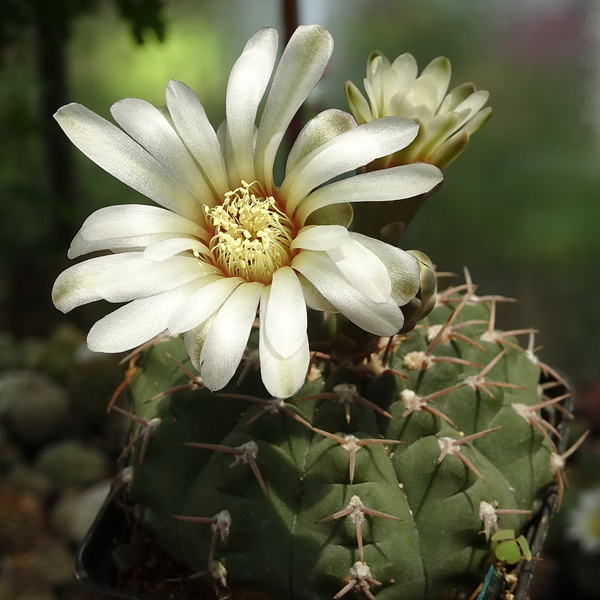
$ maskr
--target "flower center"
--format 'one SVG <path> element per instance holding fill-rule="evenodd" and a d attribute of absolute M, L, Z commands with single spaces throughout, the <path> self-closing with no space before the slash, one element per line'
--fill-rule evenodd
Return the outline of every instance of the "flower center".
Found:
<path fill-rule="evenodd" d="M 252 185 L 242 181 L 242 186 L 226 193 L 221 205 L 205 209 L 206 215 L 214 230 L 214 234 L 209 244 L 216 264 L 228 276 L 238 276 L 250 281 L 257 281 L 267 285 L 271 283 L 274 272 L 278 269 L 289 264 L 291 260 L 290 246 L 295 234 L 293 224 L 289 217 L 278 208 L 275 198 L 271 196 L 256 196 L 252 191 Z"/>

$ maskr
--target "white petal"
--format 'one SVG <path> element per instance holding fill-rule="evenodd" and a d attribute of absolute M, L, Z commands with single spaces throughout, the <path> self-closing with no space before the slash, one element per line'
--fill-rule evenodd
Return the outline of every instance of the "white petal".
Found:
<path fill-rule="evenodd" d="M 178 134 L 158 108 L 143 100 L 134 98 L 128 98 L 119 101 L 112 105 L 111 113 L 116 122 L 135 140 L 181 181 L 185 184 L 190 193 L 202 203 L 207 199 L 210 205 L 212 193 Z"/>
<path fill-rule="evenodd" d="M 214 189 L 217 197 L 221 198 L 230 189 L 222 151 L 216 134 L 207 117 L 204 109 L 194 92 L 187 85 L 171 79 L 166 90 L 166 100 L 168 109 L 179 135 L 184 142 L 202 170 L 208 182 Z"/>
<path fill-rule="evenodd" d="M 227 87 L 226 104 L 228 142 L 235 162 L 239 178 L 252 183 L 256 178 L 254 170 L 254 155 L 253 140 L 257 111 L 271 76 L 277 53 L 278 37 L 276 30 L 272 28 L 262 28 L 247 43 L 242 54 L 238 59 L 231 71 Z M 228 158 L 230 153 L 228 147 Z"/>
<path fill-rule="evenodd" d="M 352 113 L 358 124 L 363 124 L 374 119 L 368 102 L 361 93 L 355 84 L 349 81 L 347 81 L 345 89 L 346 97 Z"/>
<path fill-rule="evenodd" d="M 165 330 L 169 318 L 174 309 L 191 293 L 196 290 L 195 282 L 151 297 L 135 300 L 111 313 L 99 321 L 91 328 L 87 339 L 89 348 L 94 351 L 112 353 L 125 351 L 136 347 L 146 342 Z"/>
<path fill-rule="evenodd" d="M 433 114 L 437 108 L 439 103 L 438 100 L 438 89 L 435 79 L 430 75 L 422 75 L 413 83 L 410 90 L 406 94 L 407 99 L 413 103 L 417 107 L 422 105 L 427 107 Z"/>
<path fill-rule="evenodd" d="M 364 80 L 364 86 L 370 105 L 373 119 L 378 119 L 384 117 L 383 94 L 374 89 L 374 86 L 377 82 L 375 75 L 374 77 Z"/>
<path fill-rule="evenodd" d="M 343 111 L 335 109 L 329 109 L 320 113 L 310 120 L 308 122 L 300 132 L 291 149 L 286 164 L 286 174 L 292 170 L 298 162 L 315 149 L 339 135 L 356 127 L 356 123 L 353 117 L 349 114 Z"/>
<path fill-rule="evenodd" d="M 202 254 L 210 258 L 213 258 L 207 246 L 196 239 L 192 238 L 171 238 L 150 244 L 144 251 L 143 255 L 145 259 L 157 262 L 163 261 L 182 252 L 190 250 L 198 254 Z"/>
<path fill-rule="evenodd" d="M 96 291 L 106 300 L 112 302 L 124 302 L 139 298 L 155 295 L 183 285 L 206 275 L 215 273 L 216 269 L 211 265 L 206 264 L 194 257 L 176 256 L 161 262 L 150 261 L 143 258 L 116 265 L 104 271 L 98 278 L 96 285 Z"/>
<path fill-rule="evenodd" d="M 276 154 L 286 129 L 294 115 L 321 77 L 333 49 L 333 39 L 327 30 L 317 25 L 308 25 L 297 28 L 291 37 L 278 64 L 260 123 L 256 146 L 256 166 L 257 179 L 266 185 L 268 193 L 273 190 L 273 167 Z"/>
<path fill-rule="evenodd" d="M 268 302 L 263 306 L 264 300 L 261 300 L 261 319 L 260 326 L 270 345 L 283 359 L 288 358 L 295 354 L 304 342 L 307 330 L 307 311 L 301 285 L 295 272 L 289 267 L 284 267 L 279 269 L 274 273 L 271 286 L 267 292 L 263 292 L 263 297 L 268 296 Z"/>
<path fill-rule="evenodd" d="M 397 78 L 396 83 L 398 91 L 403 91 L 409 87 L 416 79 L 418 72 L 418 66 L 415 58 L 409 53 L 404 53 L 396 58 L 392 64 L 391 67 L 396 74 Z"/>
<path fill-rule="evenodd" d="M 201 206 L 180 179 L 165 167 L 154 157 L 117 127 L 83 106 L 78 104 L 70 104 L 58 110 L 54 116 L 71 141 L 87 156 L 102 168 L 124 183 L 165 207 L 193 220 L 201 217 Z"/>
<path fill-rule="evenodd" d="M 181 216 L 171 211 L 152 206 L 133 204 L 104 207 L 94 212 L 84 222 L 81 229 L 81 235 L 86 241 L 164 233 L 172 233 L 187 234 L 195 236 L 206 241 L 210 239 L 208 232 L 194 221 Z"/>
<path fill-rule="evenodd" d="M 460 115 L 454 112 L 448 112 L 436 115 L 424 126 L 425 136 L 422 146 L 418 149 L 418 155 L 422 157 L 428 157 L 434 153 L 435 149 L 449 137 L 452 132 L 456 130 Z"/>
<path fill-rule="evenodd" d="M 349 282 L 358 290 L 371 300 L 378 303 L 385 303 L 389 301 L 391 290 L 391 283 L 386 267 L 379 258 L 355 240 L 351 240 L 326 252 Z"/>
<path fill-rule="evenodd" d="M 457 107 L 471 95 L 475 93 L 476 89 L 474 85 L 470 81 L 459 85 L 454 88 L 446 95 L 439 108 L 438 113 L 449 111 L 455 111 Z"/>
<path fill-rule="evenodd" d="M 367 164 L 377 158 L 393 153 L 409 144 L 417 135 L 418 125 L 410 119 L 403 117 L 385 117 L 357 127 L 339 136 L 317 148 L 300 161 L 284 180 L 281 187 L 281 194 L 286 200 L 286 209 L 288 213 L 294 210 L 300 201 L 308 195 L 312 190 L 328 180 Z"/>
<path fill-rule="evenodd" d="M 291 250 L 302 248 L 317 251 L 325 251 L 331 249 L 349 241 L 350 239 L 347 228 L 338 225 L 317 225 L 313 226 L 308 226 L 304 227 L 300 230 L 290 246 Z"/>
<path fill-rule="evenodd" d="M 208 283 L 188 298 L 173 314 L 168 324 L 169 331 L 173 334 L 179 334 L 194 329 L 205 321 L 222 306 L 236 288 L 245 281 L 241 278 L 233 278 L 218 276 L 207 276 L 204 280 Z"/>
<path fill-rule="evenodd" d="M 437 57 L 430 62 L 423 70 L 422 75 L 426 75 L 431 76 L 436 85 L 438 92 L 437 102 L 435 108 L 437 108 L 441 103 L 448 89 L 451 77 L 451 65 L 449 60 L 444 57 Z"/>
<path fill-rule="evenodd" d="M 298 277 L 301 284 L 305 302 L 308 307 L 319 311 L 335 313 L 339 312 L 336 307 L 331 304 L 316 288 L 305 276 L 298 272 Z"/>
<path fill-rule="evenodd" d="M 242 358 L 255 317 L 263 284 L 256 282 L 241 284 L 227 300 L 215 317 L 211 327 L 204 341 L 200 357 L 200 369 L 205 385 L 212 391 L 223 388 L 233 376 Z"/>
<path fill-rule="evenodd" d="M 302 224 L 313 211 L 325 206 L 347 202 L 373 202 L 399 200 L 416 196 L 430 191 L 443 180 L 443 174 L 438 168 L 432 165 L 421 163 L 415 163 L 361 174 L 324 186 L 313 192 L 300 203 L 295 215 Z"/>
<path fill-rule="evenodd" d="M 389 71 L 391 66 L 387 57 L 379 53 L 372 53 L 367 63 L 367 77 L 364 81 L 365 90 L 370 101 L 374 119 L 386 116 L 386 107 L 384 103 L 385 94 L 384 93 L 384 80 L 385 74 Z"/>
<path fill-rule="evenodd" d="M 263 325 L 266 320 L 265 309 L 269 304 L 269 285 L 262 289 L 260 318 L 261 322 L 259 336 L 259 352 L 261 375 L 264 384 L 270 394 L 278 398 L 288 398 L 300 389 L 305 380 L 310 358 L 308 339 L 306 329 L 304 330 L 300 346 L 296 352 L 287 358 L 283 358 L 273 347 L 270 343 Z"/>
<path fill-rule="evenodd" d="M 403 306 L 414 298 L 420 287 L 420 274 L 418 262 L 413 256 L 398 248 L 386 243 L 355 232 L 349 232 L 350 236 L 368 249 L 380 259 L 386 267 L 392 284 L 391 297 L 399 306 Z"/>
<path fill-rule="evenodd" d="M 115 238 L 108 238 L 91 241 L 84 240 L 79 232 L 72 241 L 67 254 L 68 258 L 73 259 L 88 253 L 105 250 L 111 250 L 112 252 L 135 251 L 140 251 L 145 249 L 148 245 L 170 239 L 173 234 L 167 233 Z"/>
<path fill-rule="evenodd" d="M 216 315 L 214 314 L 200 325 L 189 331 L 184 334 L 184 344 L 193 366 L 200 372 L 200 357 L 204 341 L 214 321 Z"/>
<path fill-rule="evenodd" d="M 460 112 L 469 108 L 469 112 L 464 118 L 464 120 L 457 125 L 459 127 L 470 118 L 485 105 L 489 97 L 489 92 L 483 90 L 479 90 L 472 94 L 455 108 L 455 112 Z"/>
<path fill-rule="evenodd" d="M 363 329 L 376 335 L 385 336 L 393 335 L 399 331 L 404 322 L 404 317 L 398 306 L 391 299 L 386 303 L 376 303 L 371 301 L 354 287 L 340 272 L 328 256 L 316 252 L 304 251 L 297 255 L 293 260 L 291 266 L 303 274 L 332 305 L 350 320 Z"/>
<path fill-rule="evenodd" d="M 106 270 L 126 262 L 139 260 L 141 253 L 131 253 L 111 255 L 92 258 L 72 266 L 60 274 L 53 285 L 52 296 L 55 306 L 63 312 L 67 312 L 78 306 L 91 302 L 102 299 L 96 288 L 98 280 Z"/>
<path fill-rule="evenodd" d="M 411 101 L 409 101 L 403 93 L 398 92 L 392 96 L 389 103 L 388 110 L 390 115 L 401 116 L 406 116 L 412 118 L 416 116 L 418 112 L 417 109 Z M 418 117 L 422 118 L 423 112 L 421 111 Z M 429 111 L 429 115 L 432 115 L 431 111 Z"/>
<path fill-rule="evenodd" d="M 239 182 L 241 181 L 231 146 L 231 141 L 227 131 L 227 120 L 225 119 L 219 126 L 217 130 L 217 137 L 222 150 L 223 156 L 225 161 L 228 178 L 231 183 L 230 187 L 237 185 L 233 182 Z"/>

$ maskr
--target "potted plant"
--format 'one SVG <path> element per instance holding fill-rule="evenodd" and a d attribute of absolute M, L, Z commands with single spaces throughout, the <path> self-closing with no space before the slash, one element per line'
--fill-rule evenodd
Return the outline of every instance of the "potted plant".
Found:
<path fill-rule="evenodd" d="M 79 554 L 79 573 L 123 597 L 182 598 L 339 598 L 351 596 L 401 600 L 449 597 L 492 597 L 495 574 L 530 557 L 530 545 L 520 532 L 533 517 L 546 521 L 553 505 L 547 491 L 563 476 L 567 419 L 550 415 L 570 396 L 565 380 L 535 356 L 533 330 L 498 331 L 494 321 L 499 296 L 478 296 L 467 270 L 464 282 L 438 293 L 434 266 L 425 255 L 391 246 L 426 198 L 442 182 L 442 172 L 466 146 L 470 136 L 488 119 L 487 94 L 466 83 L 447 92 L 451 67 L 445 58 L 433 60 L 418 77 L 414 58 L 404 54 L 392 63 L 376 52 L 369 58 L 365 83 L 368 100 L 350 83 L 346 90 L 352 113 L 327 109 L 308 122 L 290 149 L 282 182 L 276 185 L 272 165 L 288 124 L 324 70 L 333 47 L 332 37 L 320 26 L 304 26 L 295 31 L 277 64 L 277 33 L 263 28 L 249 40 L 232 70 L 227 90 L 227 121 L 214 131 L 196 95 L 182 83 L 170 81 L 163 109 L 136 99 L 121 100 L 110 109 L 121 130 L 78 104 L 61 108 L 55 118 L 75 145 L 106 170 L 165 208 L 132 204 L 101 209 L 87 219 L 68 252 L 72 258 L 94 251 L 113 251 L 72 266 L 55 281 L 54 302 L 63 311 L 97 299 L 128 303 L 94 325 L 87 339 L 91 349 L 108 352 L 132 351 L 124 384 L 129 402 L 111 407 L 130 416 L 132 432 L 111 497 Z M 256 127 L 259 105 L 266 94 L 264 109 Z"/>

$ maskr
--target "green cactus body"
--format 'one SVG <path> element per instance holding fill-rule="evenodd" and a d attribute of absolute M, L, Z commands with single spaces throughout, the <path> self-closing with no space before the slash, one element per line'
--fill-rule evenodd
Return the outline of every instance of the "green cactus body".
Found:
<path fill-rule="evenodd" d="M 479 582 L 492 545 L 482 533 L 481 500 L 503 509 L 535 510 L 541 497 L 554 478 L 550 463 L 552 444 L 539 430 L 548 431 L 536 408 L 528 421 L 512 405 L 536 406 L 540 401 L 540 367 L 534 357 L 519 347 L 515 337 L 502 335 L 490 328 L 492 302 L 454 293 L 447 296 L 419 326 L 358 365 L 333 367 L 332 361 L 317 356 L 308 381 L 296 396 L 284 402 L 269 399 L 255 370 L 249 368 L 242 380 L 215 394 L 195 383 L 176 361 L 191 369 L 182 341 L 175 338 L 144 351 L 130 386 L 134 413 L 143 420 L 161 419 L 151 435 L 137 441 L 129 461 L 135 471 L 129 495 L 132 504 L 142 506 L 144 525 L 156 540 L 206 579 L 221 597 L 310 600 L 354 595 L 382 600 L 417 600 L 441 597 L 448 588 L 463 587 L 471 592 Z M 529 517 L 524 514 L 501 514 L 501 527 L 520 530 Z M 149 399 L 180 386 L 185 388 Z"/>

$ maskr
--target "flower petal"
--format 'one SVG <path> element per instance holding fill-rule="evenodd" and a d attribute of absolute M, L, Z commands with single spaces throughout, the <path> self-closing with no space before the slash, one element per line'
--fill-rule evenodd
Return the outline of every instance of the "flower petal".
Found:
<path fill-rule="evenodd" d="M 131 253 L 103 256 L 89 259 L 68 268 L 59 275 L 54 284 L 52 291 L 52 298 L 55 305 L 58 309 L 65 313 L 78 306 L 102 299 L 102 297 L 96 289 L 97 282 L 105 271 L 124 263 L 139 260 L 141 253 Z"/>
<path fill-rule="evenodd" d="M 413 121 L 405 117 L 385 117 L 357 127 L 332 139 L 305 156 L 287 176 L 281 185 L 281 194 L 286 200 L 286 209 L 288 213 L 294 210 L 300 201 L 306 197 L 314 188 L 331 179 L 405 147 L 414 139 L 418 131 L 418 125 Z"/>
<path fill-rule="evenodd" d="M 376 335 L 385 336 L 393 335 L 399 331 L 404 322 L 404 317 L 398 306 L 391 299 L 385 303 L 376 303 L 370 300 L 353 286 L 341 273 L 330 258 L 323 254 L 304 250 L 293 259 L 291 266 L 303 274 L 336 309 L 361 328 Z"/>
<path fill-rule="evenodd" d="M 351 110 L 352 114 L 359 125 L 373 120 L 373 116 L 368 102 L 361 93 L 355 84 L 347 80 L 345 88 L 346 98 Z"/>
<path fill-rule="evenodd" d="M 305 302 L 308 307 L 316 310 L 325 312 L 338 313 L 338 309 L 327 300 L 324 297 L 309 280 L 300 273 L 296 273 L 301 284 Z"/>
<path fill-rule="evenodd" d="M 257 111 L 271 76 L 277 53 L 278 35 L 274 28 L 262 28 L 247 43 L 242 53 L 231 70 L 227 88 L 226 99 L 227 128 L 228 140 L 228 159 L 235 162 L 239 178 L 251 183 L 255 180 L 253 142 Z M 231 181 L 232 185 L 238 184 Z"/>
<path fill-rule="evenodd" d="M 104 207 L 91 214 L 82 225 L 81 232 L 83 238 L 88 241 L 153 234 L 168 233 L 188 234 L 207 241 L 210 239 L 209 233 L 194 221 L 181 216 L 171 211 L 152 206 L 132 204 Z"/>
<path fill-rule="evenodd" d="M 180 180 L 197 200 L 202 203 L 212 196 L 212 192 L 200 172 L 178 134 L 159 109 L 148 102 L 135 98 L 128 98 L 119 101 L 112 105 L 111 113 L 116 122 L 135 140 Z"/>
<path fill-rule="evenodd" d="M 395 73 L 397 78 L 396 80 L 397 90 L 402 91 L 408 88 L 416 79 L 418 72 L 418 67 L 416 59 L 409 53 L 404 53 L 396 58 L 391 65 L 391 67 Z"/>
<path fill-rule="evenodd" d="M 324 251 L 329 250 L 349 241 L 350 237 L 346 228 L 338 225 L 324 225 L 322 226 L 308 226 L 304 227 L 300 230 L 290 246 L 290 250 L 299 249 L 307 249 L 317 251 Z"/>
<path fill-rule="evenodd" d="M 156 262 L 160 262 L 172 257 L 182 252 L 190 250 L 195 253 L 199 254 L 203 254 L 211 258 L 213 258 L 207 246 L 196 239 L 192 238 L 170 238 L 165 240 L 155 242 L 149 245 L 144 251 L 143 255 L 144 259 Z"/>
<path fill-rule="evenodd" d="M 492 113 L 492 107 L 486 107 L 478 112 L 465 124 L 464 129 L 469 135 L 473 135 L 476 131 L 484 125 L 490 117 Z"/>
<path fill-rule="evenodd" d="M 446 95 L 439 108 L 438 113 L 450 111 L 455 111 L 457 107 L 471 95 L 475 93 L 476 89 L 473 83 L 470 82 L 466 82 L 455 87 Z"/>
<path fill-rule="evenodd" d="M 200 369 L 205 385 L 212 391 L 223 388 L 233 376 L 242 358 L 255 317 L 263 284 L 256 282 L 241 284 L 232 294 L 217 313 L 202 346 L 200 357 Z"/>
<path fill-rule="evenodd" d="M 443 180 L 443 174 L 436 166 L 421 163 L 414 163 L 361 174 L 324 186 L 313 192 L 300 203 L 296 211 L 296 216 L 302 224 L 313 211 L 325 206 L 345 202 L 372 202 L 396 200 L 413 197 L 430 191 Z"/>
<path fill-rule="evenodd" d="M 477 113 L 485 105 L 489 98 L 489 92 L 483 90 L 479 90 L 472 94 L 457 106 L 455 110 L 456 112 L 460 112 L 469 108 L 469 111 L 464 118 L 465 119 L 456 126 L 459 127 Z"/>
<path fill-rule="evenodd" d="M 67 254 L 68 258 L 73 259 L 88 253 L 97 251 L 110 250 L 114 252 L 131 251 L 141 251 L 151 244 L 171 239 L 172 234 L 168 233 L 145 235 L 115 238 L 107 238 L 98 240 L 90 241 L 84 239 L 79 232 L 72 241 Z"/>
<path fill-rule="evenodd" d="M 201 324 L 184 334 L 184 344 L 187 352 L 193 365 L 197 371 L 200 371 L 200 357 L 203 345 L 207 335 L 211 328 L 216 315 L 214 314 Z"/>
<path fill-rule="evenodd" d="M 71 141 L 89 158 L 113 176 L 149 198 L 179 214 L 194 220 L 202 217 L 201 206 L 180 179 L 137 143 L 117 127 L 83 106 L 73 103 L 59 109 L 54 116 Z"/>
<path fill-rule="evenodd" d="M 271 286 L 265 286 L 262 292 L 260 306 L 260 314 L 261 326 L 259 332 L 259 352 L 261 375 L 264 384 L 270 394 L 278 398 L 288 398 L 298 391 L 305 381 L 310 359 L 308 339 L 305 327 L 303 331 L 300 346 L 295 353 L 285 358 L 280 355 L 269 342 L 267 331 L 263 325 L 268 319 L 268 308 L 271 302 L 270 297 L 272 291 Z"/>
<path fill-rule="evenodd" d="M 434 152 L 450 135 L 456 128 L 459 121 L 460 115 L 454 111 L 449 113 L 443 113 L 436 115 L 423 127 L 425 131 L 425 136 L 422 144 L 418 149 L 418 156 L 423 160 L 428 159 Z"/>
<path fill-rule="evenodd" d="M 155 295 L 183 285 L 206 275 L 215 273 L 217 269 L 211 265 L 206 264 L 194 257 L 175 256 L 161 262 L 157 262 L 141 258 L 116 265 L 104 271 L 98 278 L 96 284 L 96 291 L 106 300 L 110 302 L 125 302 L 135 299 Z"/>
<path fill-rule="evenodd" d="M 307 330 L 307 311 L 301 285 L 295 272 L 289 267 L 284 267 L 277 270 L 274 274 L 270 288 L 267 292 L 263 292 L 263 300 L 261 300 L 261 318 L 260 327 L 273 350 L 284 359 L 289 358 L 297 352 L 304 342 Z M 268 298 L 267 304 L 263 307 L 264 297 Z"/>
<path fill-rule="evenodd" d="M 168 323 L 168 329 L 173 334 L 179 334 L 194 329 L 205 321 L 220 308 L 238 286 L 245 281 L 241 278 L 228 278 L 220 276 L 207 276 L 204 280 L 208 283 L 192 295 L 173 313 Z"/>
<path fill-rule="evenodd" d="M 438 93 L 436 104 L 434 110 L 440 105 L 448 89 L 451 77 L 451 65 L 449 60 L 445 57 L 437 57 L 430 62 L 422 71 L 422 75 L 432 76 L 431 77 L 435 83 Z"/>
<path fill-rule="evenodd" d="M 96 323 L 90 330 L 87 340 L 90 350 L 101 352 L 114 353 L 129 350 L 146 342 L 165 330 L 172 311 L 191 293 L 197 288 L 195 282 L 163 293 L 133 301 L 111 313 Z"/>
<path fill-rule="evenodd" d="M 229 189 L 229 183 L 222 151 L 217 136 L 206 115 L 204 108 L 193 91 L 183 83 L 171 79 L 166 89 L 166 101 L 169 112 L 179 135 L 196 160 L 208 183 L 214 189 L 216 197 L 221 198 Z"/>
<path fill-rule="evenodd" d="M 321 77 L 333 49 L 333 39 L 327 30 L 317 25 L 299 26 L 291 37 L 283 53 L 276 70 L 260 123 L 256 145 L 255 164 L 257 179 L 265 184 L 267 193 L 273 192 L 273 167 L 278 148 L 285 132 L 294 115 Z"/>
<path fill-rule="evenodd" d="M 304 222 L 304 226 L 315 225 L 340 225 L 345 228 L 349 228 L 353 220 L 354 212 L 352 205 L 345 202 L 326 206 L 316 210 L 309 215 Z"/>
<path fill-rule="evenodd" d="M 376 239 L 354 232 L 349 232 L 350 237 L 358 242 L 378 257 L 386 267 L 392 284 L 391 297 L 399 306 L 403 306 L 413 299 L 420 287 L 420 274 L 418 262 L 413 256 L 398 248 Z"/>
<path fill-rule="evenodd" d="M 386 267 L 378 257 L 354 239 L 343 244 L 328 250 L 327 253 L 349 282 L 358 290 L 371 300 L 378 303 L 385 303 L 389 301 L 391 290 L 391 283 Z"/>
<path fill-rule="evenodd" d="M 385 95 L 384 90 L 384 84 L 385 75 L 390 69 L 390 62 L 385 56 L 378 52 L 373 52 L 369 57 L 367 61 L 367 77 L 364 81 L 364 86 L 371 105 L 372 114 L 374 119 L 380 118 L 386 116 L 386 106 L 384 102 Z"/>
<path fill-rule="evenodd" d="M 286 174 L 292 170 L 298 162 L 315 149 L 339 135 L 356 127 L 356 123 L 351 115 L 343 111 L 336 109 L 330 109 L 322 112 L 317 115 L 308 122 L 300 132 L 289 153 L 286 165 Z"/>

